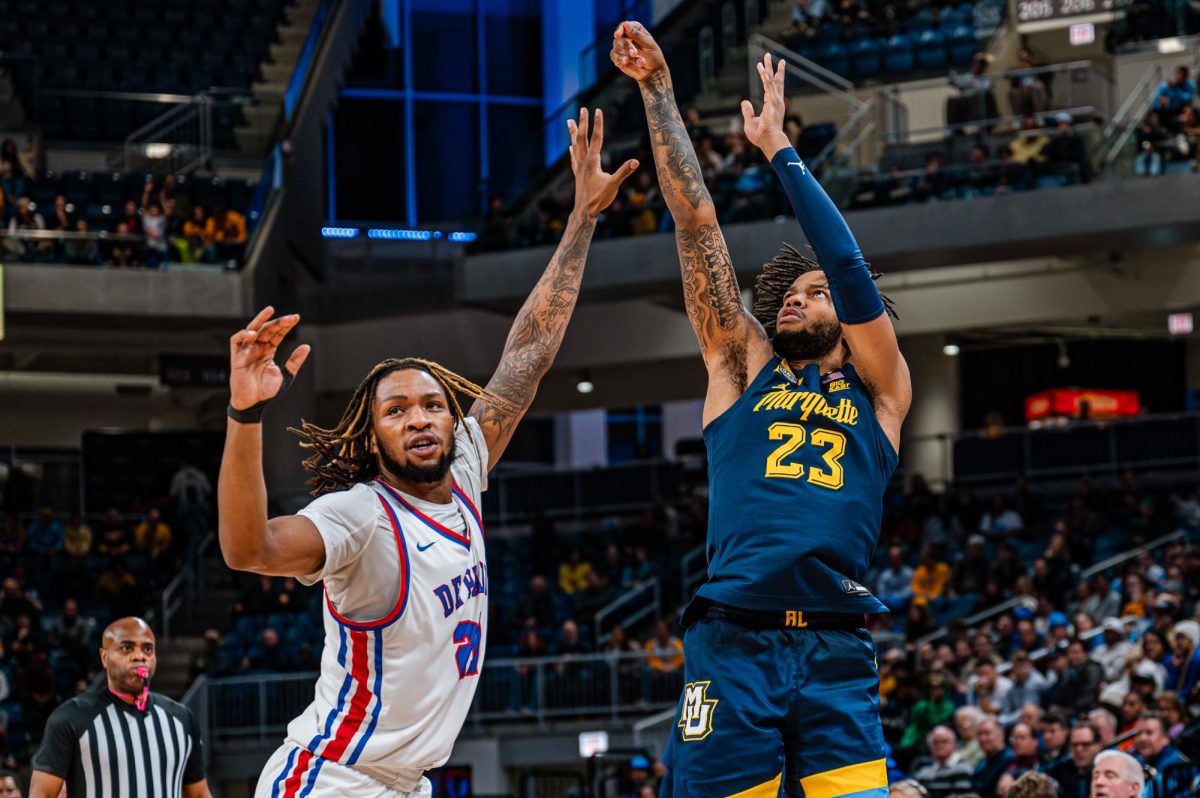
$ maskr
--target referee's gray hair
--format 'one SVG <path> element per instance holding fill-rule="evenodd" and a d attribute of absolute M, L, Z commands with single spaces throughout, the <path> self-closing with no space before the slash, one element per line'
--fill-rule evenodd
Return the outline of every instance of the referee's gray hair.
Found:
<path fill-rule="evenodd" d="M 1136 786 L 1139 794 L 1143 791 L 1145 784 L 1145 775 L 1141 765 L 1130 755 L 1121 751 L 1109 749 L 1099 753 L 1094 760 L 1093 768 L 1098 767 L 1103 760 L 1110 759 L 1116 760 L 1119 770 L 1123 773 L 1125 780 Z"/>

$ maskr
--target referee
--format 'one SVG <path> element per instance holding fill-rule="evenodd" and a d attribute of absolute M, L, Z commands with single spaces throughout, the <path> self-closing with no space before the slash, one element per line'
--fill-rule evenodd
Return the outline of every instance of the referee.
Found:
<path fill-rule="evenodd" d="M 107 688 L 81 694 L 59 706 L 49 717 L 42 742 L 33 760 L 30 798 L 57 798 L 64 785 L 70 798 L 115 798 L 128 795 L 143 798 L 212 798 L 204 776 L 202 741 L 195 720 L 187 707 L 147 689 L 156 667 L 155 636 L 143 619 L 130 617 L 113 622 L 104 632 L 100 653 L 102 664 L 107 673 Z"/>

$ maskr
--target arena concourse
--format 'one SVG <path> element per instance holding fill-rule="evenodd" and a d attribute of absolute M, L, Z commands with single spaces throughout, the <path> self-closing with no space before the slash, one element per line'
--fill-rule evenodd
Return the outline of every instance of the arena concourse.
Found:
<path fill-rule="evenodd" d="M 229 397 L 228 337 L 266 304 L 304 319 L 293 338 L 314 350 L 289 391 L 265 413 L 263 457 L 271 514 L 294 513 L 311 499 L 294 426 L 336 423 L 361 376 L 384 357 L 426 356 L 483 385 L 494 367 L 511 320 L 567 228 L 573 195 L 566 124 L 584 106 L 605 112 L 605 169 L 634 158 L 641 164 L 597 222 L 579 304 L 557 359 L 483 495 L 489 594 L 486 655 L 471 711 L 449 762 L 428 774 L 436 796 L 646 798 L 658 795 L 666 738 L 678 722 L 684 660 L 679 614 L 707 575 L 708 460 L 700 426 L 705 374 L 681 299 L 675 242 L 637 89 L 608 59 L 614 28 L 624 18 L 643 22 L 671 60 L 675 94 L 747 300 L 756 274 L 784 242 L 806 245 L 776 174 L 742 132 L 741 99 L 763 99 L 754 66 L 767 52 L 787 62 L 787 138 L 844 214 L 899 316 L 894 325 L 912 376 L 913 399 L 866 586 L 891 612 L 870 617 L 891 794 L 897 798 L 1090 798 L 1095 757 L 1112 748 L 1136 757 L 1147 798 L 1200 796 L 1200 335 L 1193 324 L 1200 309 L 1200 7 L 1194 2 L 786 0 L 144 0 L 140 3 L 0 0 L 0 765 L 24 792 L 51 711 L 103 683 L 100 632 L 117 617 L 143 616 L 159 638 L 155 689 L 189 707 L 204 737 L 208 785 L 216 796 L 247 797 L 290 720 L 311 701 L 325 635 L 321 586 L 230 570 L 218 546 L 217 484 Z"/>

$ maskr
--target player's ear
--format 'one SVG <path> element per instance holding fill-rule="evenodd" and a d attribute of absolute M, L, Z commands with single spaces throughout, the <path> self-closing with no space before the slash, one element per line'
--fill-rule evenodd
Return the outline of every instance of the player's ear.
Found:
<path fill-rule="evenodd" d="M 374 432 L 373 431 L 368 433 L 367 438 L 367 448 L 368 452 L 374 455 L 378 454 L 376 439 Z"/>

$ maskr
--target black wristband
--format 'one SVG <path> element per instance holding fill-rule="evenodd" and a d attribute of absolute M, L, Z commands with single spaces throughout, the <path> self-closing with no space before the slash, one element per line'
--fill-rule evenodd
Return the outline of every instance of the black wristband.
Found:
<path fill-rule="evenodd" d="M 227 416 L 241 424 L 252 424 L 261 423 L 263 413 L 266 407 L 281 396 L 290 386 L 294 380 L 295 375 L 284 368 L 282 372 L 282 385 L 275 395 L 247 408 L 240 410 L 233 407 L 231 403 L 227 406 Z"/>

